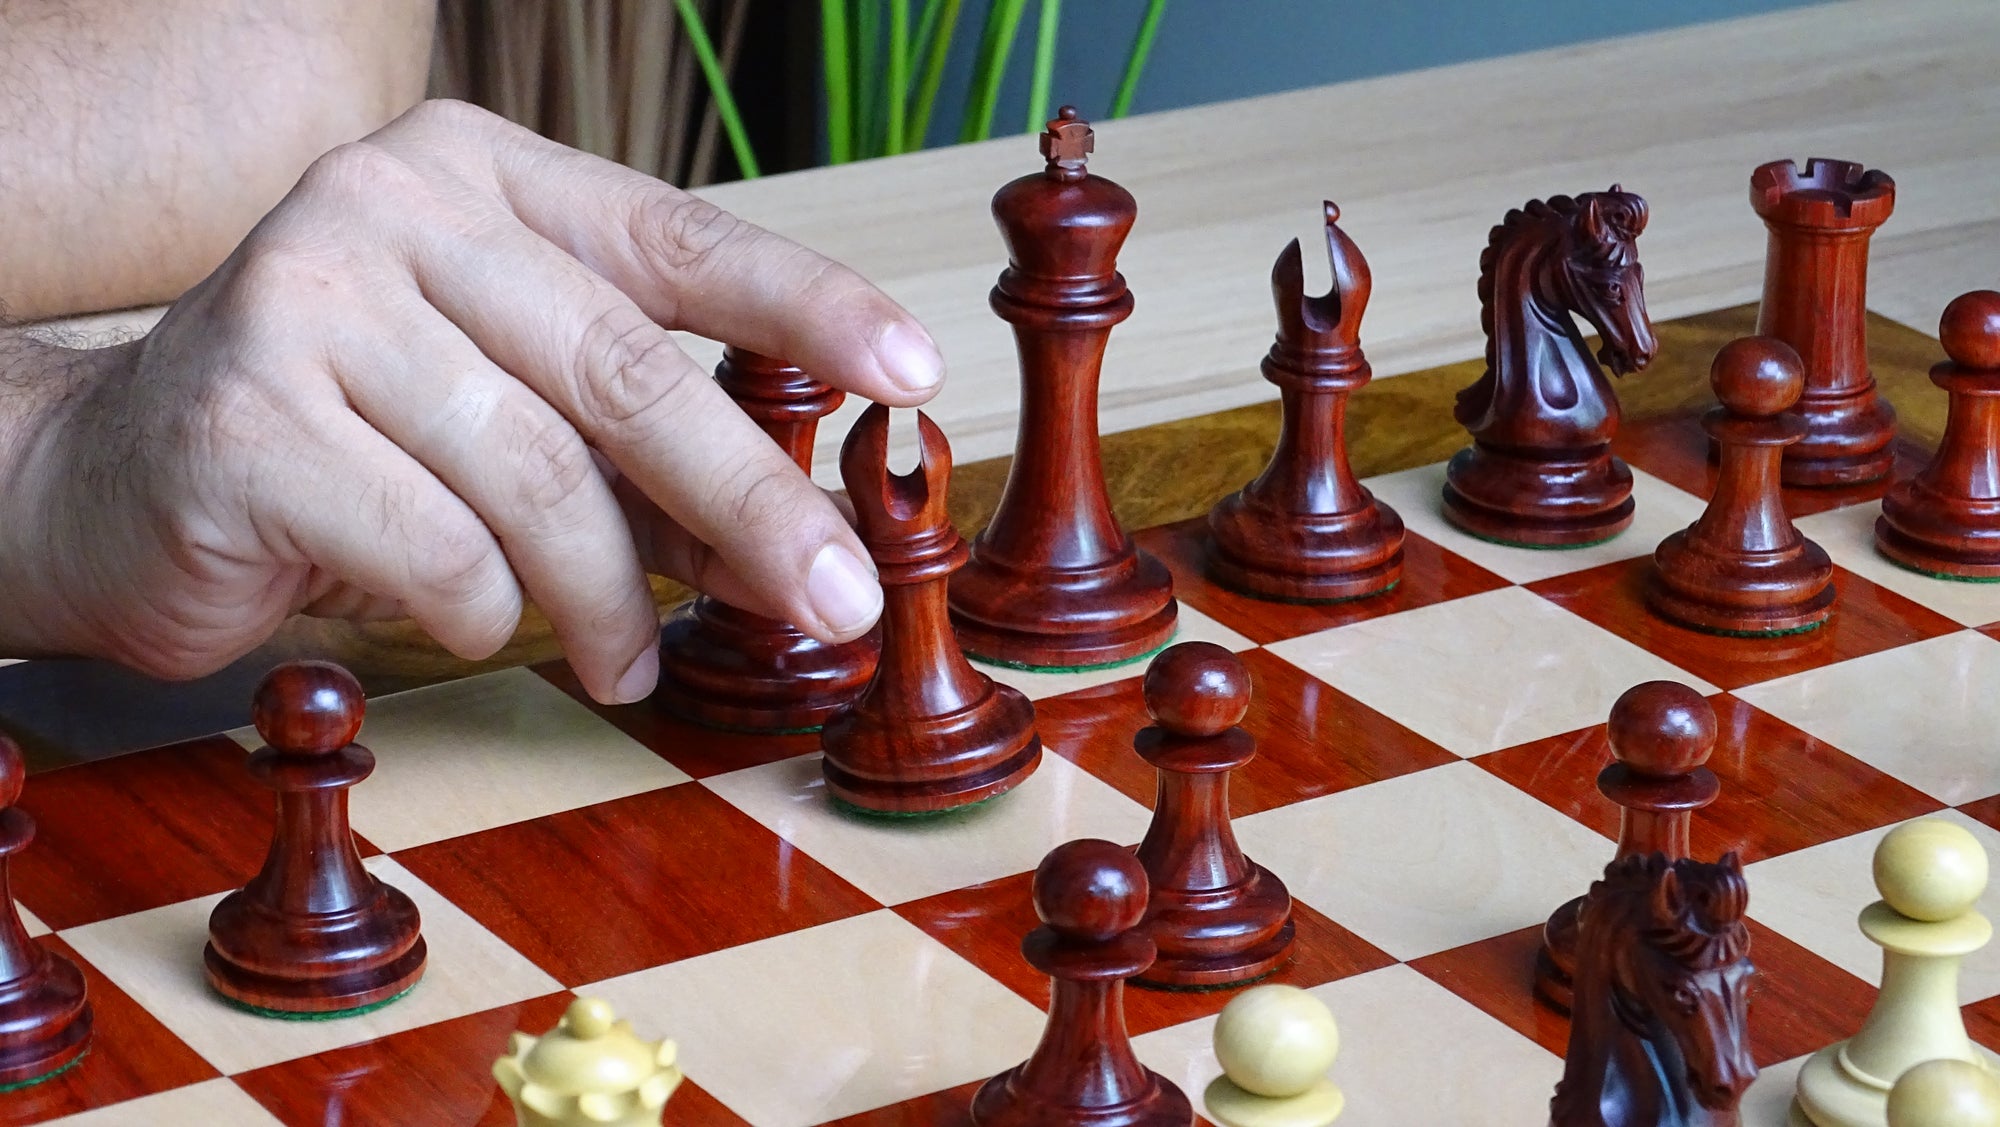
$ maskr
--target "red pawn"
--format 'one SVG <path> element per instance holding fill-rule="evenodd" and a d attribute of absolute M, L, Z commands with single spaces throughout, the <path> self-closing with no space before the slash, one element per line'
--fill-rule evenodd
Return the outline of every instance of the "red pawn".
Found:
<path fill-rule="evenodd" d="M 1047 854 L 1033 877 L 1032 894 L 1041 925 L 1021 943 L 1024 959 L 1051 978 L 1051 1000 L 1045 1032 L 1029 1060 L 985 1082 L 975 1094 L 971 1110 L 974 1127 L 1188 1127 L 1193 1121 L 1192 1105 L 1176 1085 L 1141 1064 L 1132 1050 L 1124 1017 L 1123 980 L 1146 969 L 1155 956 L 1154 944 L 1140 925 L 1149 900 L 1145 872 L 1130 852 L 1108 841 L 1085 839 L 1062 844 Z"/>
<path fill-rule="evenodd" d="M 277 793 L 277 818 L 271 846 L 262 870 L 242 889 L 225 897 L 211 913 L 205 961 L 209 983 L 226 998 L 272 1016 L 326 1016 L 366 1009 L 400 996 L 421 978 L 427 958 L 418 909 L 406 895 L 378 880 L 362 866 L 348 818 L 348 790 L 373 772 L 374 754 L 353 742 L 362 725 L 365 703 L 361 687 L 345 669 L 328 662 L 293 662 L 275 668 L 258 687 L 253 702 L 252 720 L 266 744 L 248 757 L 251 776 Z"/>
<path fill-rule="evenodd" d="M 1805 422 L 1794 409 L 1804 385 L 1798 353 L 1781 341 L 1761 336 L 1732 340 L 1718 352 L 1711 369 L 1711 385 L 1722 405 L 1704 415 L 1703 426 L 1720 450 L 1714 493 L 1700 518 L 1687 529 L 1671 534 L 1656 548 L 1646 601 L 1663 618 L 1698 630 L 1731 635 L 1784 634 L 1810 629 L 1826 621 L 1835 597 L 1832 563 L 1824 550 L 1798 532 L 1783 508 L 1779 477 L 1782 452 L 1805 434 Z"/>
<path fill-rule="evenodd" d="M 831 796 L 860 810 L 892 814 L 929 813 L 965 806 L 1010 790 L 1034 772 L 1042 756 L 1032 704 L 1017 689 L 996 683 L 967 662 L 950 628 L 945 603 L 947 578 L 965 562 L 967 550 L 945 509 L 952 457 L 943 435 L 925 415 L 918 413 L 919 467 L 898 477 L 888 472 L 888 408 L 878 404 L 865 411 L 848 435 L 841 456 L 842 477 L 855 510 L 859 534 L 877 565 L 884 594 L 881 655 L 873 678 L 854 705 L 833 715 L 822 728 L 823 770 Z"/>
<path fill-rule="evenodd" d="M 1158 770 L 1153 820 L 1137 854 L 1152 888 L 1144 926 L 1158 947 L 1158 959 L 1136 979 L 1143 984 L 1174 987 L 1209 987 L 1244 982 L 1267 975 L 1290 957 L 1294 937 L 1289 892 L 1278 878 L 1245 856 L 1233 835 L 1228 802 L 1228 774 L 1255 757 L 1254 738 L 1238 727 L 1251 699 L 1249 672 L 1235 655 L 1215 643 L 1189 642 L 1170 647 L 1152 662 L 1142 682 L 1145 704 L 1156 725 L 1142 730 L 1135 739 L 1135 751 Z"/>
<path fill-rule="evenodd" d="M 1692 688 L 1670 681 L 1652 681 L 1635 686 L 1619 696 L 1609 715 L 1608 741 L 1615 760 L 1598 773 L 1597 789 L 1622 811 L 1615 861 L 1657 851 L 1670 862 L 1688 857 L 1691 815 L 1717 798 L 1721 784 L 1707 765 L 1717 737 L 1717 721 L 1712 705 Z M 1585 898 L 1579 897 L 1562 904 L 1548 919 L 1536 968 L 1536 992 L 1559 1011 L 1568 1012 L 1572 1001 L 1579 921 Z"/>
<path fill-rule="evenodd" d="M 1936 455 L 1921 472 L 1894 485 L 1883 499 L 1883 512 L 1875 527 L 1876 545 L 1883 555 L 1903 566 L 1942 578 L 1972 580 L 2000 580 L 2000 291 L 1984 290 L 1961 294 L 1944 309 L 1939 333 L 1949 361 L 1932 367 L 1931 380 L 1950 394 L 1948 421 Z"/>
<path fill-rule="evenodd" d="M 25 768 L 19 747 L 11 739 L 0 735 L 0 820 L 0 1087 L 14 1087 L 41 1080 L 74 1064 L 87 1050 L 93 1030 L 93 1014 L 82 975 L 74 964 L 29 938 L 16 910 L 8 881 L 7 860 L 30 844 L 36 830 L 32 817 L 15 807 L 24 786 Z"/>

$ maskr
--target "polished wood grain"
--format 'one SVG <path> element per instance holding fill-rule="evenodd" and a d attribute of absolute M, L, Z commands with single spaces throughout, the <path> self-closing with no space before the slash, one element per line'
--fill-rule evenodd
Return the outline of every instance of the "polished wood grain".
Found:
<path fill-rule="evenodd" d="M 1717 715 L 1718 737 L 1707 765 L 1722 782 L 1718 799 L 1692 814 L 1689 855 L 1711 858 L 1735 851 L 1748 864 L 1941 810 L 1939 801 L 1725 692 L 1708 698 Z M 1617 835 L 1622 814 L 1591 782 L 1612 761 L 1606 725 L 1598 725 L 1479 756 L 1472 762 L 1609 838 Z"/>
<path fill-rule="evenodd" d="M 1532 200 L 1493 229 L 1480 262 L 1481 325 L 1487 335 L 1485 371 L 1456 398 L 1453 416 L 1473 437 L 1473 445 L 1453 456 L 1447 468 L 1443 513 L 1452 524 L 1483 539 L 1535 547 L 1573 546 L 1607 540 L 1629 525 L 1633 512 L 1630 469 L 1609 451 L 1620 417 L 1617 398 L 1599 363 L 1619 376 L 1648 366 L 1657 346 L 1644 301 L 1643 272 L 1635 245 L 1649 218 L 1645 200 L 1614 185 L 1610 191 Z M 1584 349 L 1571 315 L 1581 316 L 1597 329 L 1604 342 L 1595 356 Z"/>
<path fill-rule="evenodd" d="M 1959 624 L 1902 596 L 1835 565 L 1831 584 L 1838 594 L 1839 609 L 1823 626 L 1803 633 L 1763 637 L 1730 637 L 1682 626 L 1646 612 L 1645 603 L 1653 562 L 1642 558 L 1614 563 L 1529 584 L 1527 588 L 1719 687 L 1732 689 L 1954 632 Z"/>
<path fill-rule="evenodd" d="M 1946 428 L 1934 457 L 1919 471 L 1897 482 L 1883 499 L 1883 511 L 1875 527 L 1875 543 L 1882 553 L 1902 565 L 1931 574 L 1968 579 L 2000 579 L 2000 291 L 1980 290 L 1961 295 L 1946 307 L 1940 322 L 1940 338 L 1949 360 L 1932 368 L 1930 377 L 1950 398 Z"/>
<path fill-rule="evenodd" d="M 119 1103 L 216 1077 L 219 1073 L 140 1005 L 59 937 L 50 935 L 35 940 L 53 958 L 61 958 L 79 969 L 95 1018 L 88 1050 L 76 1066 L 33 1085 L 6 1094 L 1 1108 L 8 1123 L 37 1123 Z"/>
<path fill-rule="evenodd" d="M 881 645 L 878 631 L 840 645 L 819 642 L 790 624 L 757 615 L 704 595 L 679 608 L 662 627 L 661 677 L 654 701 L 673 713 L 716 727 L 756 731 L 789 731 L 819 727 L 836 709 L 854 702 L 872 675 Z M 841 404 L 844 394 L 789 364 L 745 350 L 727 349 L 715 372 L 716 384 L 801 468 L 810 469 L 818 420 Z"/>
<path fill-rule="evenodd" d="M 491 1062 L 506 1051 L 510 1034 L 518 1029 L 538 1033 L 554 1026 L 574 995 L 560 992 L 238 1074 L 232 1080 L 288 1127 L 322 1127 L 327 1124 L 424 1123 L 515 1127 L 513 1107 L 492 1081 Z M 674 1109 L 680 1110 L 685 1087 L 675 1093 Z"/>
<path fill-rule="evenodd" d="M 1824 550 L 1798 532 L 1781 504 L 1780 463 L 1783 452 L 1806 435 L 1804 416 L 1795 409 L 1805 383 L 1799 356 L 1787 343 L 1758 335 L 1733 341 L 1715 355 L 1710 383 L 1722 405 L 1703 416 L 1703 428 L 1718 447 L 1718 471 L 1714 490 L 1703 513 L 1690 528 L 1670 534 L 1653 552 L 1654 571 L 1646 587 L 1646 606 L 1669 621 L 1704 631 L 1728 635 L 1780 635 L 1813 629 L 1826 621 L 1834 605 L 1833 564 Z"/>
<path fill-rule="evenodd" d="M 946 583 L 966 564 L 967 547 L 949 522 L 946 507 L 951 468 L 951 452 L 941 432 L 919 411 L 916 422 L 923 439 L 918 468 L 901 476 L 887 468 L 888 408 L 876 404 L 857 421 L 843 448 L 843 473 L 861 537 L 877 567 L 884 594 L 881 655 L 873 678 L 857 701 L 831 714 L 822 731 L 823 771 L 831 797 L 863 811 L 892 814 L 932 813 L 964 807 L 1010 791 L 1037 769 L 1041 754 L 1033 706 L 1019 690 L 996 682 L 967 661 L 948 619 Z"/>
<path fill-rule="evenodd" d="M 1131 314 L 1133 299 L 1116 267 L 1117 254 L 1136 218 L 1137 204 L 1121 186 L 1087 171 L 1093 131 L 1070 106 L 1041 135 L 1044 171 L 1011 180 L 994 195 L 992 209 L 1007 244 L 1009 263 L 989 297 L 994 311 L 1014 328 L 1020 356 L 1021 406 L 1014 461 L 993 517 L 973 541 L 970 561 L 951 580 L 952 624 L 969 653 L 1000 663 L 1028 667 L 1078 667 L 1125 662 L 1160 648 L 1173 633 L 1176 617 L 1170 576 L 1156 560 L 1138 551 L 1113 516 L 1100 458 L 1096 403 L 1102 358 L 1113 328 Z"/>
<path fill-rule="evenodd" d="M 1257 756 L 1231 773 L 1227 804 L 1232 819 L 1457 761 L 1457 756 L 1268 651 L 1255 650 L 1239 655 L 1255 689 L 1240 728 L 1256 741 Z M 1081 766 L 1141 805 L 1154 802 L 1156 785 L 1155 770 L 1135 753 L 1125 734 L 1142 728 L 1148 721 L 1139 677 L 1037 701 L 1039 724 L 1049 750 Z"/>
<path fill-rule="evenodd" d="M 398 862 L 566 986 L 571 987 L 868 912 L 878 907 L 872 899 L 704 787 L 687 783 L 401 851 Z"/>
<path fill-rule="evenodd" d="M 1748 1001 L 1756 970 L 1751 961 L 1751 936 L 1743 918 L 1749 895 L 1738 858 L 1732 854 L 1713 864 L 1686 858 L 1670 860 L 1655 851 L 1614 860 L 1586 895 L 1578 927 L 1571 1025 L 1563 1074 L 1551 1103 L 1551 1127 L 1738 1127 L 1737 1103 L 1757 1074 L 1750 1043 Z"/>
<path fill-rule="evenodd" d="M 1607 804 L 1620 810 L 1615 863 L 1640 854 L 1657 853 L 1672 862 L 1689 856 L 1691 816 L 1714 801 L 1721 787 L 1714 772 L 1706 766 L 1717 739 L 1717 720 L 1713 707 L 1693 689 L 1675 682 L 1655 681 L 1633 686 L 1615 701 L 1605 730 L 1614 761 L 1597 772 L 1596 787 Z M 1554 1007 L 1567 1013 L 1571 1006 L 1580 921 L 1586 898 L 1579 896 L 1558 906 L 1547 922 L 1536 968 L 1536 993 Z"/>
<path fill-rule="evenodd" d="M 1036 914 L 1043 922 L 1022 941 L 1021 957 L 1049 978 L 1051 994 L 1044 1034 L 1028 1060 L 981 1085 L 972 1102 L 972 1121 L 981 1127 L 1185 1127 L 1193 1122 L 1193 1108 L 1178 1086 L 1140 1063 L 1130 1044 L 1123 1004 L 1124 981 L 1144 971 L 1155 958 L 1154 944 L 1140 924 L 1148 906 L 1147 878 L 1139 862 L 1125 847 L 1088 837 L 1056 846 L 1037 868 L 1031 885 Z"/>
<path fill-rule="evenodd" d="M 1895 411 L 1878 396 L 1868 362 L 1865 309 L 1869 240 L 1894 211 L 1896 186 L 1888 174 L 1852 161 L 1812 158 L 1802 167 L 1788 158 L 1759 165 L 1750 177 L 1750 203 L 1768 229 L 1765 276 L 1757 332 L 1789 344 L 1803 360 L 1805 388 L 1797 408 L 1804 423 L 1802 437 L 1783 451 L 1782 478 L 1788 486 L 1844 485 L 1883 478 L 1892 462 L 1888 447 L 1895 431 Z"/>
<path fill-rule="evenodd" d="M 326 662 L 298 662 L 277 667 L 258 687 L 251 716 L 267 745 L 248 756 L 250 777 L 276 794 L 276 818 L 264 866 L 243 888 L 224 897 L 211 912 L 203 958 L 209 984 L 227 998 L 258 1009 L 306 1016 L 370 1007 L 404 993 L 421 978 L 428 958 L 418 909 L 409 897 L 364 870 L 348 819 L 348 792 L 374 770 L 373 753 L 353 742 L 362 725 L 365 703 L 361 687 L 345 669 Z"/>
<path fill-rule="evenodd" d="M 1208 570 L 1222 586 L 1260 597 L 1295 602 L 1340 601 L 1378 594 L 1394 586 L 1401 578 L 1404 526 L 1394 510 L 1380 503 L 1355 479 L 1348 456 L 1345 420 L 1348 396 L 1372 376 L 1360 345 L 1360 327 L 1372 284 L 1366 258 L 1338 226 L 1339 209 L 1330 201 L 1325 204 L 1325 235 L 1334 283 L 1327 294 L 1307 296 L 1300 241 L 1291 240 L 1273 267 L 1272 285 L 1278 316 L 1277 338 L 1261 365 L 1265 378 L 1280 389 L 1282 430 L 1270 463 L 1257 478 L 1210 509 Z"/>
<path fill-rule="evenodd" d="M 737 731 L 715 728 L 683 719 L 648 702 L 630 705 L 603 705 L 593 700 L 565 661 L 558 660 L 535 665 L 535 672 L 653 752 L 698 780 L 719 774 L 812 753 L 819 748 L 819 734 L 815 731 L 781 733 Z"/>
<path fill-rule="evenodd" d="M 1262 978 L 1290 957 L 1294 941 L 1290 896 L 1281 879 L 1245 855 L 1235 837 L 1228 812 L 1229 774 L 1253 760 L 1256 742 L 1239 727 L 1253 694 L 1248 670 L 1234 654 L 1214 643 L 1188 642 L 1169 647 L 1149 664 L 1141 690 L 1152 724 L 1133 737 L 1136 754 L 1154 768 L 1158 777 L 1150 826 L 1136 853 L 1147 874 L 1150 896 L 1141 928 L 1152 937 L 1158 955 L 1133 981 L 1163 987 L 1215 987 Z"/>
<path fill-rule="evenodd" d="M 77 1061 L 90 1047 L 94 1018 L 83 975 L 75 963 L 29 936 L 13 900 L 7 872 L 13 858 L 29 847 L 35 835 L 35 822 L 16 806 L 27 778 L 21 750 L 12 740 L 0 735 L 0 1085 L 20 1084 L 52 1075 Z"/>

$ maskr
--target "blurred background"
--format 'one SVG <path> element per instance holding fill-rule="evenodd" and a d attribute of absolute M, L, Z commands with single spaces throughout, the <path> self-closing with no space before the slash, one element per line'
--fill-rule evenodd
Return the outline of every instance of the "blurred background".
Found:
<path fill-rule="evenodd" d="M 1038 129 L 1056 104 L 1075 103 L 1087 118 L 1104 118 L 1237 98 L 1791 7 L 1809 0 L 985 0 L 442 0 L 431 93 L 474 101 L 557 139 L 687 187 Z"/>

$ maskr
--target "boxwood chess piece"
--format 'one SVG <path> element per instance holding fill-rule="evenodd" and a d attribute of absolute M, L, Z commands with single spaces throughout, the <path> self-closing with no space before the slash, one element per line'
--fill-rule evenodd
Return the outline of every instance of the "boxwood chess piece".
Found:
<path fill-rule="evenodd" d="M 571 1003 L 556 1028 L 540 1038 L 518 1031 L 510 1037 L 508 1051 L 494 1062 L 491 1072 L 513 1104 L 520 1127 L 659 1127 L 666 1103 L 682 1081 L 674 1041 L 644 1042 L 627 1021 L 615 1018 L 611 1006 L 599 998 L 581 997 Z"/>

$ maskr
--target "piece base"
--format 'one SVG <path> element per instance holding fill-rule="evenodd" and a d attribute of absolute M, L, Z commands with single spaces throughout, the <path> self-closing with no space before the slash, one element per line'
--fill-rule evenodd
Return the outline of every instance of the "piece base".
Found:
<path fill-rule="evenodd" d="M 38 1085 L 54 1078 L 78 1066 L 89 1053 L 88 1039 L 87 1035 L 73 1053 L 60 1054 L 66 1058 L 43 1071 L 27 1077 L 0 1082 L 0 1094 L 8 1093 Z"/>
<path fill-rule="evenodd" d="M 1463 497 L 1448 481 L 1444 488 L 1442 514 L 1455 528 L 1477 538 L 1508 546 L 1530 548 L 1584 548 L 1609 541 L 1627 529 L 1633 520 L 1635 506 L 1628 494 L 1619 504 L 1601 512 L 1580 517 L 1550 518 L 1492 512 Z"/>
<path fill-rule="evenodd" d="M 288 1017 L 311 1018 L 340 1016 L 378 1006 L 408 992 L 422 977 L 427 963 L 427 944 L 420 934 L 410 948 L 391 962 L 364 971 L 306 979 L 280 978 L 239 967 L 225 960 L 210 943 L 202 952 L 209 985 L 222 997 L 246 1009 Z"/>
<path fill-rule="evenodd" d="M 1385 593 L 1398 585 L 1401 578 L 1403 555 L 1400 547 L 1388 560 L 1379 565 L 1348 573 L 1317 575 L 1263 569 L 1226 557 L 1211 548 L 1206 569 L 1207 576 L 1220 586 L 1235 593 L 1266 601 L 1311 605 L 1342 603 Z"/>
<path fill-rule="evenodd" d="M 757 734 L 789 734 L 817 731 L 832 714 L 856 701 L 872 676 L 879 653 L 879 631 L 842 645 L 826 645 L 782 623 L 749 614 L 703 597 L 680 607 L 661 629 L 661 679 L 651 702 L 669 714 L 693 724 L 716 730 Z"/>
<path fill-rule="evenodd" d="M 1031 730 L 1025 743 L 998 763 L 972 774 L 950 779 L 913 779 L 903 783 L 867 778 L 845 771 L 829 759 L 821 759 L 829 797 L 854 812 L 880 818 L 926 816 L 952 813 L 997 797 L 1021 784 L 1039 766 L 1043 748 Z"/>
<path fill-rule="evenodd" d="M 1885 1120 L 1888 1091 L 1849 1073 L 1840 1058 L 1849 1042 L 1844 1039 L 1812 1055 L 1800 1071 L 1796 1094 L 1790 1108 L 1790 1124 L 1794 1127 L 1881 1127 Z M 1980 1045 L 1972 1043 L 1973 1062 L 2000 1075 L 2000 1057 Z"/>
<path fill-rule="evenodd" d="M 1874 541 L 1878 554 L 1904 569 L 1935 578 L 1967 582 L 2000 582 L 2000 553 L 1972 550 L 1955 550 L 1950 547 L 1917 539 L 1896 526 L 1886 512 L 1876 521 Z"/>
<path fill-rule="evenodd" d="M 1660 618 L 1695 631 L 1724 637 L 1763 638 L 1807 633 L 1820 627 L 1830 616 L 1836 592 L 1830 584 L 1809 600 L 1784 608 L 1762 608 L 1753 612 L 1692 599 L 1655 583 L 1649 585 L 1646 597 L 1646 607 Z"/>
<path fill-rule="evenodd" d="M 1025 1066 L 1017 1066 L 986 1081 L 976 1092 L 971 1107 L 971 1123 L 976 1127 L 1130 1127 L 1186 1127 L 1193 1122 L 1194 1109 L 1186 1096 L 1175 1084 L 1148 1068 L 1148 1091 L 1120 1103 L 1094 1107 L 1056 1105 L 1021 1090 L 1015 1079 Z"/>
<path fill-rule="evenodd" d="M 1553 1011 L 1566 1016 L 1570 1014 L 1574 999 L 1574 986 L 1572 976 L 1556 964 L 1545 942 L 1537 953 L 1534 974 L 1534 993 L 1536 998 Z"/>
<path fill-rule="evenodd" d="M 257 1016 L 277 1020 L 304 1022 L 328 1021 L 357 1016 L 385 1008 L 402 999 L 416 988 L 415 983 L 396 994 L 371 1003 L 343 1010 L 306 1012 L 272 1009 L 248 1003 L 217 991 L 218 996 L 231 1007 Z"/>
<path fill-rule="evenodd" d="M 1344 1109 L 1344 1094 L 1329 1078 L 1322 1078 L 1303 1094 L 1287 1097 L 1269 1097 L 1257 1095 L 1239 1087 L 1225 1076 L 1219 1076 L 1205 1089 L 1203 1098 L 1208 1117 L 1221 1127 L 1321 1127 L 1334 1122 Z"/>
<path fill-rule="evenodd" d="M 1083 672 L 1129 665 L 1148 659 L 1171 643 L 1178 626 L 1178 603 L 1170 598 L 1165 607 L 1139 624 L 1110 631 L 1073 634 L 1035 634 L 999 629 L 972 622 L 953 612 L 951 622 L 964 654 L 969 658 L 989 665 L 1035 672 Z"/>

